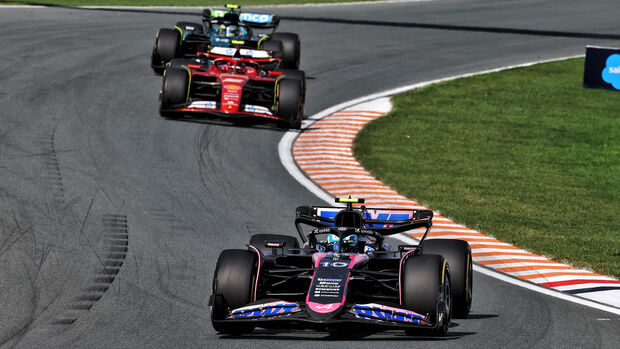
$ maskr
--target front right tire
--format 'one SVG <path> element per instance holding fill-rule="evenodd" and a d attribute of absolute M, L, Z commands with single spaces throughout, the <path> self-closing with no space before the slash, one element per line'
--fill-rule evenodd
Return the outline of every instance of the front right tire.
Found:
<path fill-rule="evenodd" d="M 176 113 L 171 110 L 176 106 L 187 102 L 189 89 L 189 74 L 188 70 L 182 67 L 175 66 L 171 66 L 164 72 L 163 85 L 160 100 L 160 114 L 162 117 L 175 118 Z"/>
<path fill-rule="evenodd" d="M 212 326 L 218 332 L 226 334 L 232 334 L 251 333 L 255 327 L 255 324 L 241 323 L 219 322 L 216 320 L 224 320 L 230 311 L 241 307 L 251 302 L 253 298 L 257 272 L 258 270 L 258 258 L 256 253 L 248 250 L 231 249 L 222 251 L 217 262 L 213 280 L 212 293 L 215 297 L 211 312 Z"/>

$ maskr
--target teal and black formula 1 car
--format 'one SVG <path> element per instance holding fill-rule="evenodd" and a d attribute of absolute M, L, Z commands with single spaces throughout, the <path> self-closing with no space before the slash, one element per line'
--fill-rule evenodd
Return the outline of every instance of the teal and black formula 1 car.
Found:
<path fill-rule="evenodd" d="M 165 68 L 166 63 L 175 58 L 191 58 L 196 56 L 198 52 L 208 52 L 210 47 L 230 47 L 239 42 L 243 42 L 243 48 L 271 51 L 282 59 L 282 67 L 289 69 L 298 69 L 300 61 L 300 40 L 298 34 L 294 33 L 276 32 L 280 19 L 277 15 L 246 12 L 241 12 L 240 7 L 236 5 L 228 4 L 225 9 L 203 9 L 202 24 L 190 22 L 178 22 L 174 28 L 163 28 L 158 31 L 152 52 L 151 66 L 156 73 L 161 74 Z"/>

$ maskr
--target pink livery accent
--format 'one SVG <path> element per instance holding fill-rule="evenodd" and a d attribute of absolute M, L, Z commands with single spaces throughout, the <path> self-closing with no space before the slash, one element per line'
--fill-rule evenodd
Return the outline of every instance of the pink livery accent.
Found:
<path fill-rule="evenodd" d="M 369 260 L 369 256 L 365 254 L 350 254 L 351 262 L 349 265 L 349 269 L 351 269 L 360 265 L 362 265 L 368 261 Z"/>
<path fill-rule="evenodd" d="M 348 254 L 349 256 L 351 260 L 351 261 L 348 268 L 351 269 L 360 265 L 364 263 L 369 260 L 369 256 L 365 254 Z M 334 253 L 318 252 L 313 254 L 312 258 L 315 269 L 319 267 L 319 262 L 325 257 L 329 254 L 333 254 Z M 347 255 L 347 254 L 343 254 L 343 255 Z"/>
<path fill-rule="evenodd" d="M 326 256 L 328 254 L 324 252 L 316 252 L 318 253 L 314 253 L 312 257 L 313 263 L 315 268 L 318 268 L 320 260 Z"/>
<path fill-rule="evenodd" d="M 346 300 L 346 293 L 348 288 L 348 284 L 350 277 L 350 273 L 348 273 L 346 281 L 344 287 L 344 293 L 341 301 L 336 303 L 322 304 L 314 302 L 309 301 L 310 297 L 310 289 L 306 298 L 306 303 L 311 310 L 317 313 L 329 313 L 334 311 L 338 309 L 344 305 Z M 369 260 L 369 256 L 365 254 L 349 254 L 350 262 L 348 266 L 349 270 L 365 263 Z M 317 269 L 321 260 L 325 257 L 329 257 L 330 253 L 318 252 L 313 255 L 313 263 Z M 312 278 L 311 285 L 314 283 L 315 273 Z"/>
<path fill-rule="evenodd" d="M 261 262 L 261 254 L 259 250 L 255 247 L 251 245 L 249 245 L 249 249 L 250 248 L 257 254 L 258 258 L 258 265 L 256 277 L 254 287 L 254 292 L 252 301 L 256 301 L 257 297 L 257 289 L 259 278 L 260 271 L 262 263 Z"/>
<path fill-rule="evenodd" d="M 374 303 L 370 303 L 366 304 L 354 304 L 351 309 L 350 312 L 359 318 L 368 319 L 384 322 L 407 323 L 413 323 L 430 324 L 425 316 L 410 310 L 396 308 Z"/>
<path fill-rule="evenodd" d="M 346 297 L 343 297 L 343 301 L 339 303 L 322 304 L 313 302 L 307 301 L 307 305 L 309 306 L 311 310 L 317 313 L 329 313 L 334 311 L 340 308 L 344 303 L 344 298 Z"/>
<path fill-rule="evenodd" d="M 235 309 L 231 311 L 228 317 L 229 319 L 238 318 L 244 319 L 256 318 L 286 316 L 290 315 L 292 313 L 300 311 L 297 303 L 289 303 L 282 301 L 277 301 L 261 304 L 256 304 Z"/>
<path fill-rule="evenodd" d="M 233 313 L 239 311 L 255 310 L 257 309 L 264 308 L 281 305 L 288 305 L 286 302 L 282 301 L 273 301 L 275 302 L 270 302 L 262 304 L 257 304 L 249 306 L 246 306 L 232 310 L 231 313 Z M 295 303 L 290 303 L 293 304 Z"/>
<path fill-rule="evenodd" d="M 391 215 L 394 214 L 401 215 L 406 214 L 408 215 L 408 219 L 412 219 L 416 211 L 420 210 L 407 210 L 403 209 L 399 210 L 381 209 L 367 209 L 363 212 L 371 217 L 371 219 L 379 219 L 390 220 Z M 402 219 L 401 217 L 396 219 Z"/>
<path fill-rule="evenodd" d="M 416 312 L 409 310 L 392 307 L 375 303 L 368 303 L 366 304 L 355 304 L 356 307 L 366 307 L 375 310 L 387 310 L 401 313 L 406 314 L 411 316 L 415 316 L 423 318 L 425 318 L 425 316 Z"/>

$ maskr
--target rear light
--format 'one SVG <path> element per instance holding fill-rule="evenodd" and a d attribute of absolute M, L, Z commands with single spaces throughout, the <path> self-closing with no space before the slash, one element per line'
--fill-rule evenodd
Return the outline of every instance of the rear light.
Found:
<path fill-rule="evenodd" d="M 186 66 L 191 69 L 201 69 L 202 67 L 201 65 L 189 64 Z"/>
<path fill-rule="evenodd" d="M 281 72 L 269 71 L 268 74 L 270 76 L 280 76 L 284 74 Z"/>

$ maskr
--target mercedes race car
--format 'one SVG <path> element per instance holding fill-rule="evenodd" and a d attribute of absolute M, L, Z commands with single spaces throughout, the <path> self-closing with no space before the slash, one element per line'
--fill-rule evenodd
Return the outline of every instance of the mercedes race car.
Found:
<path fill-rule="evenodd" d="M 267 50 L 272 52 L 282 58 L 283 68 L 298 69 L 300 60 L 300 39 L 296 33 L 275 32 L 280 20 L 278 16 L 269 14 L 241 12 L 238 5 L 227 4 L 225 9 L 204 9 L 202 18 L 203 24 L 188 22 L 178 22 L 174 29 L 162 28 L 157 33 L 154 47 L 152 51 L 151 66 L 156 73 L 162 73 L 166 64 L 174 58 L 191 58 L 196 56 L 198 51 L 207 52 L 212 47 L 232 47 L 234 41 L 242 41 L 245 48 Z"/>
<path fill-rule="evenodd" d="M 247 249 L 225 249 L 219 256 L 214 274 L 212 292 L 209 302 L 213 328 L 220 333 L 234 334 L 249 333 L 257 326 L 267 328 L 287 328 L 334 329 L 339 327 L 368 325 L 389 328 L 404 329 L 407 334 L 427 333 L 445 335 L 453 317 L 467 317 L 472 303 L 472 263 L 471 250 L 467 241 L 447 239 L 425 239 L 432 226 L 433 214 L 431 210 L 367 208 L 363 206 L 355 208 L 353 204 L 363 203 L 364 199 L 340 198 L 336 202 L 346 203 L 346 208 L 315 206 L 302 206 L 297 208 L 295 222 L 302 244 L 293 236 L 270 234 L 252 235 Z M 395 250 L 386 241 L 386 237 L 414 229 L 426 229 L 418 245 L 400 245 Z M 307 226 L 314 228 L 306 234 L 303 230 Z"/>
<path fill-rule="evenodd" d="M 259 117 L 274 120 L 290 128 L 299 129 L 303 118 L 305 98 L 305 75 L 304 71 L 279 68 L 281 59 L 272 57 L 268 51 L 235 48 L 215 47 L 197 59 L 175 59 L 168 63 L 164 74 L 162 87 L 160 91 L 160 115 L 169 118 L 176 118 L 185 114 L 199 114 L 223 117 Z"/>

